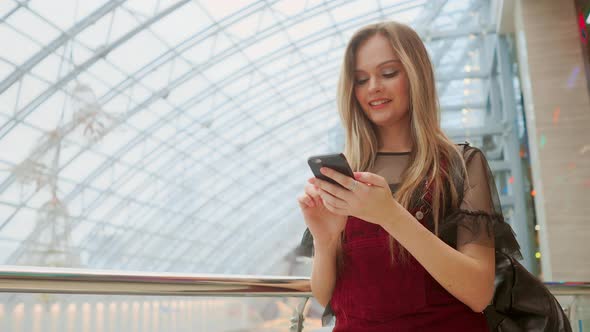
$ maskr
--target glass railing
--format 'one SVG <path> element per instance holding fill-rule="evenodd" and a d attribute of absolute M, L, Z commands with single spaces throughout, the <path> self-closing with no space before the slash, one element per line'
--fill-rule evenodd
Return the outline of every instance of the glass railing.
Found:
<path fill-rule="evenodd" d="M 102 332 L 135 331 L 139 332 L 180 331 L 302 331 L 305 324 L 305 331 L 320 330 L 320 311 L 310 312 L 310 285 L 308 277 L 247 276 L 139 272 L 12 266 L 0 266 L 0 314 L 0 331 L 23 332 Z M 590 283 L 548 282 L 547 286 L 564 307 L 575 331 L 581 332 L 590 330 Z"/>
<path fill-rule="evenodd" d="M 574 332 L 579 332 L 590 331 L 590 282 L 546 282 L 545 284 L 560 303 L 567 315 L 571 323 Z"/>

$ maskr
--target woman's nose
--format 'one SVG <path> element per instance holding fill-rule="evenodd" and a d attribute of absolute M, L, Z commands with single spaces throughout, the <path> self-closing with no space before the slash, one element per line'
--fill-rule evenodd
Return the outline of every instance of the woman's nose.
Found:
<path fill-rule="evenodd" d="M 382 89 L 380 80 L 376 79 L 370 79 L 368 83 L 369 85 L 369 92 L 371 93 L 380 92 L 381 90 Z"/>

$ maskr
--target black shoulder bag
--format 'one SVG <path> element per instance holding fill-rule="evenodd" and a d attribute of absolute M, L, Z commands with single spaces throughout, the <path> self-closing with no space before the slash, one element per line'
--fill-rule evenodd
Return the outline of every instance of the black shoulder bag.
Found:
<path fill-rule="evenodd" d="M 540 280 L 528 271 L 514 258 L 502 252 L 496 252 L 496 267 L 495 290 L 492 303 L 484 310 L 490 332 L 523 332 L 527 331 L 560 332 L 571 332 L 572 328 L 568 319 L 557 300 Z"/>

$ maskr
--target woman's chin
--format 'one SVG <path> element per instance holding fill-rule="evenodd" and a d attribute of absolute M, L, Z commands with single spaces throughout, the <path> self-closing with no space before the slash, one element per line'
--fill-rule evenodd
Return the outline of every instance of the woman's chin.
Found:
<path fill-rule="evenodd" d="M 370 118 L 373 124 L 380 127 L 384 126 L 388 126 L 395 122 L 400 121 L 390 116 L 384 116 L 385 114 L 382 115 L 374 115 Z"/>
<path fill-rule="evenodd" d="M 405 116 L 397 114 L 393 114 L 390 111 L 378 112 L 373 111 L 370 115 L 369 118 L 374 125 L 381 127 L 395 125 L 405 120 Z"/>

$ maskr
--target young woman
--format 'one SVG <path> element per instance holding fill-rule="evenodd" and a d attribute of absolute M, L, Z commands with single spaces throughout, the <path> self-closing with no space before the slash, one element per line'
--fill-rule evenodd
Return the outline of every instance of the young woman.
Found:
<path fill-rule="evenodd" d="M 355 173 L 354 179 L 327 169 L 322 173 L 341 184 L 343 188 L 315 178 L 310 179 L 298 201 L 308 228 L 313 238 L 314 254 L 311 282 L 313 295 L 322 305 L 331 307 L 336 317 L 335 331 L 488 331 L 483 311 L 490 302 L 494 293 L 495 250 L 519 256 L 519 248 L 511 228 L 504 222 L 493 178 L 483 152 L 466 144 L 454 144 L 441 130 L 433 69 L 425 47 L 417 34 L 408 26 L 394 22 L 385 22 L 364 27 L 355 33 L 346 48 L 338 90 L 338 109 L 346 133 L 345 154 Z"/>

